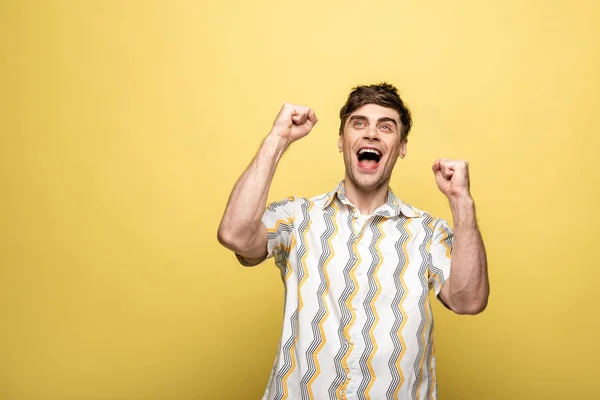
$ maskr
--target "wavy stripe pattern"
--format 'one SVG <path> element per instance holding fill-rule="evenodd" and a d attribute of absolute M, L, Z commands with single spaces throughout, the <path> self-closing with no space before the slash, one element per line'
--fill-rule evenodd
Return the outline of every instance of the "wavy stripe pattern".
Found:
<path fill-rule="evenodd" d="M 347 199 L 343 182 L 334 191 L 311 199 L 290 198 L 268 205 L 263 219 L 268 231 L 270 256 L 274 256 L 285 285 L 285 304 L 281 343 L 263 400 L 310 399 L 387 399 L 436 400 L 437 386 L 435 372 L 435 340 L 434 323 L 428 294 L 432 287 L 438 289 L 449 276 L 453 234 L 447 223 L 402 202 L 389 190 L 385 204 L 375 210 L 372 216 L 363 216 Z"/>

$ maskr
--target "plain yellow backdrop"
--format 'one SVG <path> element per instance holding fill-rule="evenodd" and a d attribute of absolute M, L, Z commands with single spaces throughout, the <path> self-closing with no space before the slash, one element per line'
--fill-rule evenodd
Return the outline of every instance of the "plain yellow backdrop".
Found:
<path fill-rule="evenodd" d="M 279 340 L 284 290 L 272 261 L 250 270 L 238 265 L 233 255 L 217 244 L 216 230 L 232 186 L 252 158 L 284 100 L 313 106 L 321 120 L 311 134 L 291 148 L 279 165 L 270 196 L 271 201 L 292 195 L 311 196 L 331 190 L 343 176 L 343 161 L 336 148 L 339 109 L 353 85 L 388 81 L 398 86 L 415 117 L 406 159 L 398 162 L 392 181 L 393 190 L 404 200 L 441 217 L 451 218 L 445 198 L 438 192 L 429 167 L 438 156 L 470 160 L 473 192 L 488 253 L 492 292 L 488 309 L 477 317 L 460 317 L 435 305 L 440 400 L 559 399 L 599 398 L 599 266 L 598 161 L 600 138 L 600 4 L 596 1 L 441 1 L 200 1 L 2 0 L 0 8 L 0 399 L 258 399 L 263 394 Z"/>

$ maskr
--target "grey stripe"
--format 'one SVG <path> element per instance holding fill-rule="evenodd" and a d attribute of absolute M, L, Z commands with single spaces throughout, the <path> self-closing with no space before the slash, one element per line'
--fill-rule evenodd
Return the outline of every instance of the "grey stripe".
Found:
<path fill-rule="evenodd" d="M 398 337 L 399 329 L 403 319 L 399 306 L 401 300 L 405 293 L 405 289 L 402 285 L 400 278 L 401 271 L 407 267 L 407 262 L 402 249 L 402 244 L 408 240 L 409 235 L 403 225 L 406 221 L 405 216 L 400 216 L 399 221 L 396 227 L 401 233 L 399 238 L 396 242 L 395 247 L 399 261 L 393 274 L 393 278 L 396 290 L 396 294 L 391 303 L 391 307 L 395 317 L 395 321 L 390 332 L 390 337 L 394 345 L 394 349 L 388 362 L 389 369 L 392 376 L 392 380 L 386 394 L 386 398 L 390 400 L 394 400 L 394 392 L 397 387 L 401 385 L 399 372 L 396 368 L 396 363 L 402 350 L 402 345 Z"/>
<path fill-rule="evenodd" d="M 332 254 L 332 250 L 329 244 L 329 240 L 335 233 L 335 226 L 333 222 L 335 215 L 335 209 L 331 206 L 325 207 L 323 218 L 326 228 L 325 232 L 321 236 L 321 256 L 319 260 L 318 268 L 320 280 L 320 284 L 317 293 L 317 297 L 319 308 L 311 323 L 313 335 L 313 340 L 305 353 L 307 362 L 307 370 L 300 383 L 302 399 L 309 399 L 308 387 L 308 383 L 316 372 L 316 366 L 313 357 L 316 350 L 323 340 L 320 334 L 319 325 L 326 313 L 325 306 L 323 299 L 323 295 L 326 289 L 326 285 L 325 272 L 322 268 L 330 258 Z"/>
<path fill-rule="evenodd" d="M 343 368 L 341 361 L 349 349 L 349 345 L 343 333 L 344 328 L 351 320 L 351 313 L 346 306 L 346 301 L 355 289 L 354 284 L 350 278 L 349 273 L 358 260 L 357 255 L 353 253 L 352 245 L 357 238 L 352 225 L 352 220 L 355 212 L 351 208 L 347 221 L 349 229 L 352 233 L 347 243 L 347 247 L 349 255 L 349 260 L 344 268 L 343 273 L 345 284 L 345 288 L 338 301 L 339 308 L 341 313 L 341 318 L 338 330 L 338 336 L 340 344 L 340 348 L 334 359 L 334 363 L 337 375 L 328 390 L 330 400 L 336 400 L 336 389 L 342 384 L 346 378 L 346 372 Z"/>
<path fill-rule="evenodd" d="M 365 348 L 360 358 L 359 363 L 363 378 L 359 386 L 357 396 L 361 399 L 366 399 L 366 390 L 372 378 L 366 362 L 374 349 L 374 343 L 371 342 L 369 332 L 375 321 L 375 316 L 374 311 L 370 304 L 377 292 L 379 288 L 375 279 L 375 269 L 380 260 L 379 254 L 375 248 L 377 241 L 382 235 L 377 226 L 384 216 L 378 216 L 373 219 L 370 225 L 373 235 L 369 250 L 372 256 L 372 261 L 367 273 L 369 286 L 369 290 L 364 300 L 363 305 L 366 312 L 366 321 L 363 327 L 362 332 L 363 339 L 365 343 Z"/>
<path fill-rule="evenodd" d="M 277 211 L 275 210 L 279 207 L 282 207 L 291 202 L 293 201 L 289 199 L 284 199 L 284 200 L 277 202 L 272 202 L 272 203 L 268 205 L 267 210 L 272 211 Z"/>
<path fill-rule="evenodd" d="M 444 227 L 440 228 L 447 236 L 445 240 L 443 242 L 450 247 L 450 254 L 452 254 L 453 247 L 453 233 Z M 434 266 L 432 262 L 430 262 L 430 270 L 431 274 L 436 275 L 439 277 L 441 282 L 444 283 L 447 278 L 442 270 Z"/>
<path fill-rule="evenodd" d="M 453 244 L 453 238 L 454 238 L 453 234 L 450 230 L 445 227 L 442 227 L 443 232 L 447 234 L 447 236 L 445 240 L 444 241 L 450 248 L 450 254 L 452 254 Z"/>
<path fill-rule="evenodd" d="M 430 215 L 426 215 L 422 221 L 422 225 L 425 232 L 425 237 L 419 246 L 419 250 L 422 260 L 418 275 L 422 286 L 422 293 L 418 302 L 421 319 L 416 335 L 417 343 L 420 343 L 426 323 L 425 302 L 428 296 L 428 288 L 427 269 L 430 263 L 431 255 L 427 250 L 426 246 L 433 236 L 433 232 L 428 224 L 434 220 Z M 427 340 L 421 345 L 420 345 L 414 361 L 413 368 L 415 374 L 415 378 L 411 392 L 412 398 L 416 398 L 419 382 L 421 379 L 421 371 L 419 367 L 420 361 L 427 349 Z M 428 374 L 425 374 L 429 380 Z M 425 369 L 427 369 L 427 365 L 425 365 Z"/>
<path fill-rule="evenodd" d="M 293 232 L 293 222 L 290 221 L 290 224 L 288 224 L 280 223 L 276 231 L 270 232 L 268 234 L 268 239 L 271 240 L 277 239 L 284 232 L 286 232 L 290 234 Z"/>
<path fill-rule="evenodd" d="M 290 370 L 292 366 L 292 363 L 290 351 L 298 335 L 298 307 L 291 317 L 291 321 L 292 333 L 285 343 L 282 350 L 284 362 L 277 374 L 275 383 L 276 389 L 275 399 L 282 400 L 284 394 L 283 389 L 283 378 Z M 299 231 L 298 240 L 299 244 L 298 251 L 298 281 L 299 283 L 304 275 L 304 269 L 302 265 L 302 257 L 306 252 L 306 245 L 304 242 L 304 233 L 308 226 L 309 218 L 308 209 L 311 203 L 304 201 L 301 206 L 303 219 L 299 227 Z"/>

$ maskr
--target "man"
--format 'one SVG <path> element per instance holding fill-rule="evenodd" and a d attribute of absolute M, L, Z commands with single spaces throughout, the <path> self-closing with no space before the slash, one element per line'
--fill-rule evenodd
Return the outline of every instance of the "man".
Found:
<path fill-rule="evenodd" d="M 265 207 L 269 188 L 278 162 L 291 143 L 306 136 L 318 121 L 313 109 L 285 103 L 256 156 L 234 187 L 218 231 L 219 242 L 235 252 L 242 265 L 253 266 L 272 256 L 282 275 L 286 290 L 282 339 L 264 399 L 437 399 L 432 311 L 427 291 L 432 288 L 446 307 L 459 314 L 477 314 L 486 308 L 489 291 L 485 250 L 477 225 L 474 204 L 469 191 L 468 162 L 438 158 L 433 165 L 435 180 L 440 191 L 449 199 L 454 221 L 454 232 L 447 223 L 399 200 L 388 186 L 396 159 L 406 156 L 408 135 L 412 122 L 410 113 L 393 85 L 384 84 L 355 87 L 342 108 L 338 147 L 344 158 L 345 178 L 333 192 L 308 199 L 292 197 Z"/>

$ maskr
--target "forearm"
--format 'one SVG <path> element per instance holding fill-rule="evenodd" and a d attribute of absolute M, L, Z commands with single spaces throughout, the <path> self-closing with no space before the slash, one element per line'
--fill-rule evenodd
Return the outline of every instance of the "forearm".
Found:
<path fill-rule="evenodd" d="M 453 308 L 460 312 L 474 314 L 482 311 L 486 307 L 489 294 L 489 284 L 487 272 L 487 258 L 482 238 L 477 225 L 474 202 L 470 196 L 450 200 L 454 223 L 454 234 L 451 267 L 451 277 L 449 281 L 449 295 Z"/>
<path fill-rule="evenodd" d="M 277 165 L 287 146 L 286 142 L 275 135 L 269 135 L 263 142 L 259 150 L 251 163 L 238 180 L 235 185 L 230 196 L 225 212 L 220 224 L 218 234 L 219 241 L 225 246 L 230 248 L 245 244 L 252 240 L 256 233 L 261 227 L 261 219 L 265 210 L 268 194 Z"/>

